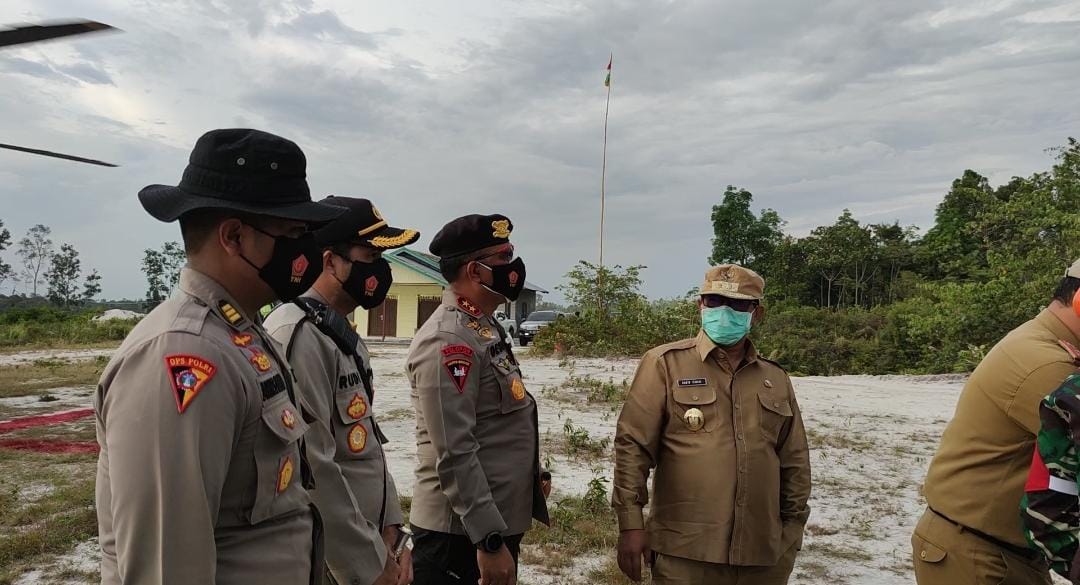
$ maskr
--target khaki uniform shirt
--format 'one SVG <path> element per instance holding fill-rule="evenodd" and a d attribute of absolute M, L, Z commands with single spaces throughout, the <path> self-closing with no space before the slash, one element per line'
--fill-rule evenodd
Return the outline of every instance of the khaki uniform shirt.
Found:
<path fill-rule="evenodd" d="M 358 349 L 366 370 L 360 373 L 353 357 L 343 352 L 308 319 L 297 327 L 306 313 L 294 303 L 286 303 L 273 311 L 265 321 L 266 329 L 283 346 L 299 382 L 298 398 L 306 414 L 314 420 L 305 437 L 307 452 L 315 478 L 316 487 L 311 494 L 322 515 L 326 532 L 326 562 L 336 581 L 344 585 L 370 585 L 381 573 L 385 564 L 386 548 L 378 525 L 380 514 L 384 514 L 384 526 L 401 525 L 403 520 L 394 480 L 386 467 L 385 456 L 374 429 L 374 410 L 368 399 L 362 378 L 371 375 L 369 353 L 361 340 Z M 304 295 L 325 304 L 325 298 L 312 290 Z"/>
<path fill-rule="evenodd" d="M 193 269 L 183 269 L 178 293 L 155 309 L 133 329 L 105 369 L 95 395 L 96 429 L 100 451 L 97 474 L 96 501 L 102 557 L 101 572 L 103 585 L 159 583 L 249 584 L 253 583 L 308 584 L 311 577 L 314 515 L 302 484 L 300 438 L 308 426 L 290 398 L 292 376 L 274 343 L 258 323 L 253 323 L 219 284 Z"/>
<path fill-rule="evenodd" d="M 1068 352 L 1058 344 L 1061 340 L 1080 345 L 1080 340 L 1051 312 L 1045 310 L 1033 319 L 1013 330 L 990 351 L 973 373 L 961 393 L 954 416 L 944 432 L 937 452 L 930 465 L 923 489 L 929 507 L 950 520 L 1019 547 L 1028 547 L 1023 534 L 1019 505 L 1032 457 L 1035 439 L 1040 427 L 1039 407 L 1043 399 L 1061 385 L 1067 376 L 1077 371 Z"/>
<path fill-rule="evenodd" d="M 478 542 L 493 531 L 505 536 L 522 534 L 531 526 L 531 517 L 547 523 L 546 501 L 540 490 L 539 442 L 536 404 L 522 382 L 520 369 L 496 322 L 448 290 L 439 309 L 418 331 L 410 347 L 406 365 L 417 419 L 418 462 L 409 523 L 424 529 L 468 536 L 472 542 Z"/>
<path fill-rule="evenodd" d="M 800 412 L 788 375 L 779 365 L 759 357 L 751 344 L 742 366 L 733 372 L 723 350 L 702 333 L 693 338 L 654 348 L 642 358 L 616 427 L 613 502 L 621 530 L 645 528 L 642 509 L 649 501 L 647 481 L 651 468 L 656 468 L 647 530 L 651 549 L 663 554 L 707 562 L 747 566 L 772 566 L 794 545 L 799 544 L 809 512 L 807 501 L 811 490 L 808 447 Z M 696 430 L 686 417 L 687 411 L 697 408 L 703 414 L 703 424 Z"/>

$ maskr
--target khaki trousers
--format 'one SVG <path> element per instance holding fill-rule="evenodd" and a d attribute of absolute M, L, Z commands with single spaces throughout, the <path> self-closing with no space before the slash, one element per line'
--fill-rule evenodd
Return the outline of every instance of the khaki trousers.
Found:
<path fill-rule="evenodd" d="M 786 585 L 793 568 L 798 547 L 792 545 L 773 566 L 739 566 L 699 561 L 657 553 L 652 566 L 652 582 L 656 585 Z"/>
<path fill-rule="evenodd" d="M 1029 558 L 1003 548 L 951 522 L 927 508 L 919 521 L 911 539 L 916 580 L 919 585 L 1052 585 L 1048 564 L 1041 557 Z"/>

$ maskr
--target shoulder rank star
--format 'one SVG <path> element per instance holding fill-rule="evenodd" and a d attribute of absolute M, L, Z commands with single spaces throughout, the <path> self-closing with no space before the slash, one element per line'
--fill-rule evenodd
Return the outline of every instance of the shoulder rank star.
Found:
<path fill-rule="evenodd" d="M 482 337 L 490 339 L 494 337 L 493 333 L 489 327 L 483 327 L 478 330 L 478 334 Z"/>
<path fill-rule="evenodd" d="M 478 307 L 468 299 L 459 296 L 457 300 L 458 306 L 465 312 L 474 317 L 479 317 L 483 314 Z"/>

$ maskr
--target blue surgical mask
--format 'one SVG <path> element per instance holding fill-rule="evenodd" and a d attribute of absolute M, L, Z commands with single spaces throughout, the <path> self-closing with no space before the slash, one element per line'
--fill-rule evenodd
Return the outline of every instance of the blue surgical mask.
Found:
<path fill-rule="evenodd" d="M 707 336 L 720 346 L 729 346 L 733 345 L 745 337 L 751 329 L 752 312 L 740 312 L 726 306 L 712 308 L 708 307 L 703 308 L 701 314 L 703 328 Z"/>

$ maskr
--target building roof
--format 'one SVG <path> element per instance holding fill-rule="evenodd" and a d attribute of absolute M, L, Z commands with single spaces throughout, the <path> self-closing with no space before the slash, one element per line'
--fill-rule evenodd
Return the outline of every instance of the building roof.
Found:
<path fill-rule="evenodd" d="M 384 256 L 389 261 L 410 269 L 422 275 L 443 286 L 447 286 L 448 282 L 440 273 L 438 257 L 405 247 L 387 252 Z M 542 293 L 549 293 L 545 289 L 526 280 L 524 289 Z"/>

